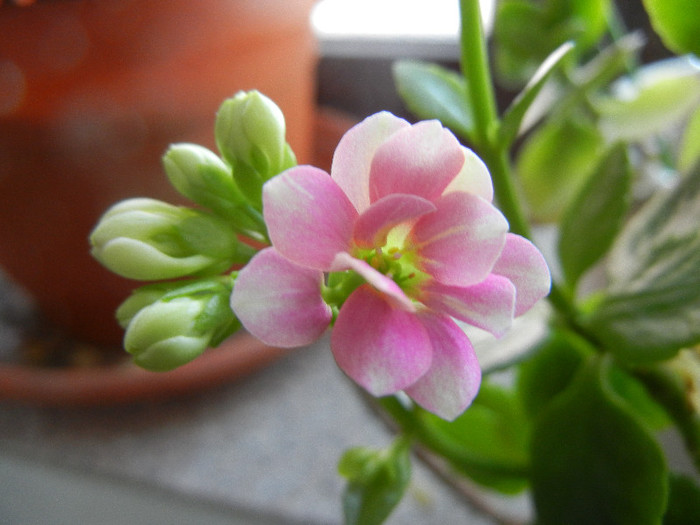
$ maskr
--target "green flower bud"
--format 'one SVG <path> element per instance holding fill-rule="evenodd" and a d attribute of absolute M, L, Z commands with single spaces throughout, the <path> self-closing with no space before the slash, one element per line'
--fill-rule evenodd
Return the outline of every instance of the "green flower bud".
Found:
<path fill-rule="evenodd" d="M 215 346 L 241 326 L 228 305 L 231 288 L 230 282 L 224 278 L 199 281 L 176 288 L 172 288 L 153 302 L 139 308 L 139 302 L 147 302 L 152 294 L 158 294 L 157 287 L 147 287 L 143 290 L 135 292 L 120 308 L 125 315 L 137 310 L 128 322 L 124 342 L 125 349 L 134 356 L 134 362 L 141 367 L 155 371 L 167 371 L 182 365 L 194 359 L 211 346 Z"/>
<path fill-rule="evenodd" d="M 184 196 L 206 208 L 229 220 L 234 230 L 253 238 L 266 238 L 266 226 L 260 213 L 253 209 L 234 181 L 231 167 L 212 151 L 196 144 L 182 143 L 172 145 L 163 157 L 163 165 L 171 184 Z"/>
<path fill-rule="evenodd" d="M 279 107 L 271 100 L 257 91 L 238 92 L 234 97 L 226 100 L 220 107 L 216 117 L 215 132 L 217 145 L 223 157 L 233 168 L 233 175 L 238 185 L 246 196 L 254 204 L 259 204 L 262 185 L 266 180 L 296 164 L 296 159 L 285 138 L 286 128 L 284 116 Z"/>
<path fill-rule="evenodd" d="M 219 273 L 229 268 L 236 263 L 246 263 L 255 251 L 239 241 L 235 233 L 226 222 L 206 213 L 183 207 L 174 206 L 154 199 L 138 198 L 117 203 L 105 213 L 91 234 L 92 255 L 107 268 L 123 277 L 140 280 L 155 280 L 170 279 L 184 276 Z"/>
<path fill-rule="evenodd" d="M 411 480 L 410 438 L 400 435 L 388 449 L 374 449 L 366 447 L 359 447 L 347 450 L 339 462 L 338 472 L 348 480 L 343 495 L 343 509 L 346 523 L 381 523 L 386 519 L 401 499 Z"/>
<path fill-rule="evenodd" d="M 179 193 L 197 203 L 214 211 L 222 211 L 225 216 L 245 200 L 237 189 L 233 180 L 231 168 L 217 155 L 205 147 L 194 144 L 181 143 L 171 145 L 163 157 L 163 163 L 165 171 L 171 183 Z"/>
<path fill-rule="evenodd" d="M 161 299 L 167 292 L 173 289 L 176 284 L 170 283 L 157 283 L 140 287 L 133 291 L 129 297 L 119 306 L 116 312 L 116 317 L 121 327 L 125 330 L 131 321 L 139 311 Z"/>

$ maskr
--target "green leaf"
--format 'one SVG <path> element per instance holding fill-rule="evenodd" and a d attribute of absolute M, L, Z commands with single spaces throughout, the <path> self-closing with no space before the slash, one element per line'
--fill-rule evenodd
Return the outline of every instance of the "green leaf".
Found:
<path fill-rule="evenodd" d="M 417 413 L 422 423 L 422 428 L 419 435 L 426 445 L 447 459 L 457 469 L 479 484 L 503 493 L 511 494 L 519 492 L 527 487 L 529 425 L 518 399 L 513 393 L 484 381 L 477 397 L 469 408 L 453 422 L 448 422 L 426 411 L 418 410 Z"/>
<path fill-rule="evenodd" d="M 579 103 L 583 102 L 582 97 L 601 89 L 608 87 L 610 83 L 633 68 L 639 61 L 639 55 L 646 42 L 641 34 L 636 32 L 627 34 L 617 39 L 600 50 L 587 62 L 579 67 L 571 73 L 573 81 L 580 88 L 572 93 Z"/>
<path fill-rule="evenodd" d="M 570 286 L 574 289 L 578 279 L 606 253 L 622 226 L 630 205 L 631 197 L 630 193 L 632 178 L 632 173 L 625 144 L 616 144 L 600 160 L 593 173 L 571 204 L 564 212 L 561 223 L 558 251 L 564 274 Z"/>
<path fill-rule="evenodd" d="M 549 221 L 558 217 L 593 171 L 595 163 L 603 148 L 603 139 L 596 128 L 589 122 L 568 118 L 548 121 L 532 133 L 525 142 L 516 162 L 516 170 L 532 215 L 536 220 Z"/>
<path fill-rule="evenodd" d="M 700 32 L 700 0 L 642 0 L 648 13 L 652 25 L 667 47 L 678 54 L 691 53 L 700 56 L 700 40 L 698 36 Z"/>
<path fill-rule="evenodd" d="M 686 173 L 690 171 L 694 165 L 700 162 L 700 107 L 698 107 L 690 119 L 683 135 L 678 161 L 678 168 L 682 173 Z"/>
<path fill-rule="evenodd" d="M 682 347 L 692 346 L 700 341 L 700 203 L 700 164 L 694 171 L 683 178 L 675 189 L 657 194 L 628 223 L 615 242 L 609 260 L 610 287 L 581 321 L 621 360 L 631 362 L 650 362 L 671 357 Z"/>
<path fill-rule="evenodd" d="M 594 358 L 579 371 L 574 381 L 547 409 L 537 421 L 533 431 L 532 448 L 532 486 L 539 525 L 591 525 L 658 525 L 665 509 L 667 492 L 667 471 L 662 451 L 646 427 L 627 408 L 625 404 L 610 386 L 611 360 Z"/>
<path fill-rule="evenodd" d="M 524 117 L 533 102 L 553 73 L 561 63 L 570 53 L 573 49 L 573 44 L 569 41 L 560 46 L 545 59 L 532 78 L 525 87 L 513 101 L 506 111 L 499 129 L 499 143 L 507 145 L 511 144 L 517 136 Z"/>
<path fill-rule="evenodd" d="M 672 475 L 670 479 L 670 496 L 667 510 L 663 520 L 663 525 L 686 525 L 696 523 L 700 523 L 700 487 L 689 477 L 677 475 Z"/>
<path fill-rule="evenodd" d="M 606 136 L 613 140 L 638 141 L 671 130 L 679 125 L 700 103 L 700 70 L 689 56 L 664 60 L 641 67 L 631 76 L 622 78 L 612 85 L 612 94 L 594 98 L 594 105 L 600 116 L 600 126 Z"/>
<path fill-rule="evenodd" d="M 577 53 L 585 51 L 597 42 L 606 28 L 606 20 L 610 5 L 609 0 L 548 0 L 544 2 L 532 2 L 521 0 L 506 0 L 498 3 L 494 27 L 495 59 L 496 69 L 503 82 L 512 85 L 523 83 L 530 78 L 538 66 L 552 51 L 567 41 L 575 41 L 577 45 Z"/>
<path fill-rule="evenodd" d="M 697 409 L 697 394 L 700 381 L 700 357 L 696 350 L 682 350 L 678 356 L 661 364 L 636 371 L 636 378 L 644 383 L 647 391 L 652 394 L 656 402 L 662 405 L 682 437 L 686 450 L 697 471 L 700 472 L 700 413 Z"/>
<path fill-rule="evenodd" d="M 474 126 L 472 112 L 467 101 L 467 87 L 465 81 L 459 74 L 435 64 L 406 60 L 395 63 L 393 69 L 394 80 L 399 94 L 410 111 L 414 113 L 419 119 L 437 119 L 456 134 L 467 139 L 471 138 Z"/>
<path fill-rule="evenodd" d="M 595 348 L 573 332 L 560 328 L 554 328 L 549 335 L 533 353 L 531 357 L 519 365 L 517 380 L 517 389 L 526 412 L 531 417 L 537 417 L 560 394 L 566 390 L 577 373 L 595 353 Z M 652 398 L 641 382 L 621 369 L 614 367 L 610 374 L 610 384 L 622 401 L 626 403 L 629 410 L 635 413 L 646 422 L 650 429 L 659 430 L 671 423 L 668 414 L 658 402 Z"/>
<path fill-rule="evenodd" d="M 338 468 L 340 474 L 347 478 L 348 482 L 343 495 L 343 507 L 346 525 L 378 525 L 384 522 L 401 499 L 410 480 L 411 472 L 409 441 L 400 436 L 388 449 L 378 450 L 362 447 L 348 450 L 340 460 Z"/>
<path fill-rule="evenodd" d="M 610 386 L 619 397 L 620 401 L 625 404 L 629 412 L 633 413 L 641 419 L 649 430 L 656 431 L 664 430 L 671 422 L 669 415 L 665 410 L 649 393 L 643 384 L 637 378 L 618 367 L 612 367 L 610 371 L 609 380 Z"/>
<path fill-rule="evenodd" d="M 548 26 L 563 26 L 566 33 L 571 35 L 570 39 L 575 40 L 583 50 L 590 48 L 596 44 L 607 28 L 607 20 L 611 4 L 611 0 L 546 0 L 544 8 L 544 16 Z"/>
<path fill-rule="evenodd" d="M 576 373 L 594 351 L 590 344 L 583 340 L 572 332 L 561 329 L 553 329 L 548 336 L 532 354 L 530 358 L 520 364 L 517 379 L 517 389 L 526 412 L 532 417 L 536 417 L 557 395 L 566 390 Z"/>
<path fill-rule="evenodd" d="M 545 35 L 545 31 L 540 8 L 530 2 L 519 0 L 506 0 L 498 3 L 494 27 L 494 46 L 495 69 L 501 82 L 511 86 L 524 84 L 536 71 L 537 66 L 557 44 L 552 45 L 549 38 L 534 38 L 535 34 Z"/>

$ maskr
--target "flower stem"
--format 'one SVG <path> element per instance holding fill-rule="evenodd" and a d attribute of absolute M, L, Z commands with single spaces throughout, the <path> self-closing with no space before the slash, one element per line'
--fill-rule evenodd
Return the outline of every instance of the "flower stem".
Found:
<path fill-rule="evenodd" d="M 475 123 L 475 138 L 477 147 L 482 148 L 491 142 L 490 137 L 492 131 L 498 124 L 496 101 L 492 84 L 486 45 L 486 39 L 484 34 L 481 19 L 480 0 L 460 0 L 461 26 L 461 69 L 467 83 L 469 100 L 467 101 L 472 111 Z"/>
<path fill-rule="evenodd" d="M 510 164 L 506 147 L 497 140 L 497 130 L 500 123 L 497 111 L 495 94 L 488 60 L 486 40 L 481 21 L 480 0 L 460 0 L 461 18 L 461 68 L 468 87 L 467 91 L 469 99 L 467 103 L 473 114 L 475 127 L 474 134 L 475 147 L 483 157 L 490 170 L 494 185 L 495 196 L 499 206 L 509 221 L 511 231 L 529 238 L 530 228 L 519 203 L 512 181 Z"/>
<path fill-rule="evenodd" d="M 510 231 L 531 239 L 531 229 L 517 194 L 513 179 L 509 151 L 506 145 L 499 141 L 497 132 L 500 122 L 497 110 L 495 92 L 490 70 L 485 36 L 481 21 L 480 0 L 460 0 L 461 26 L 461 69 L 467 85 L 467 105 L 471 108 L 475 127 L 473 137 L 474 145 L 489 168 L 493 182 L 496 201 L 509 222 Z M 553 283 L 549 299 L 555 308 L 568 319 L 573 320 L 577 317 L 576 309 L 565 292 Z"/>

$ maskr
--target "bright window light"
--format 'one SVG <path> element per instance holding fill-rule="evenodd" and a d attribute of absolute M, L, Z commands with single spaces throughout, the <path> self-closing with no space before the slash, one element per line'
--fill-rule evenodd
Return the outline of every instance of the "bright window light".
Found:
<path fill-rule="evenodd" d="M 459 13 L 458 0 L 322 0 L 316 5 L 312 15 L 312 23 L 319 41 L 322 55 L 369 55 L 409 55 L 426 56 L 448 58 L 456 57 L 458 51 Z M 493 0 L 484 0 L 482 9 L 485 27 L 491 27 Z"/>

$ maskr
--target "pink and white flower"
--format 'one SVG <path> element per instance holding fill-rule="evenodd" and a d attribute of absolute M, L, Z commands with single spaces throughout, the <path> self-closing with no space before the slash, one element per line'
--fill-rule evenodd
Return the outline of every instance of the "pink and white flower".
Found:
<path fill-rule="evenodd" d="M 331 349 L 341 370 L 376 397 L 403 391 L 426 409 L 446 419 L 455 419 L 472 401 L 479 389 L 481 371 L 472 345 L 453 317 L 499 336 L 509 329 L 514 317 L 523 314 L 550 291 L 550 274 L 542 255 L 528 240 L 508 232 L 508 222 L 492 204 L 493 190 L 490 175 L 481 160 L 435 120 L 413 124 L 382 111 L 352 128 L 339 142 L 330 174 L 310 166 L 295 166 L 267 182 L 263 189 L 263 211 L 272 245 L 258 253 L 238 275 L 230 305 L 247 330 L 268 344 L 289 347 L 307 345 L 320 337 L 331 324 Z"/>

